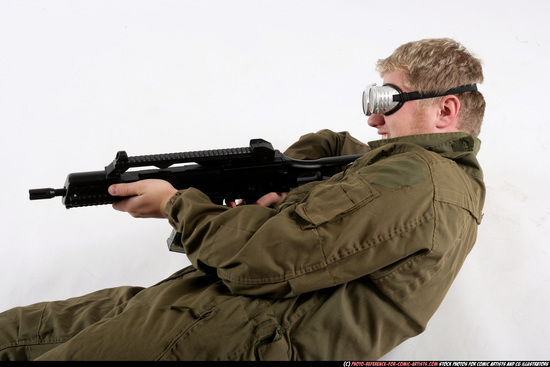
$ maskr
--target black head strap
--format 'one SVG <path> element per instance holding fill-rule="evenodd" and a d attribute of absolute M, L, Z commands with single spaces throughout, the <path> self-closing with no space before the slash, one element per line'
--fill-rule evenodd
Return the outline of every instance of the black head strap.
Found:
<path fill-rule="evenodd" d="M 414 100 L 432 98 L 438 97 L 455 94 L 458 94 L 470 91 L 477 91 L 477 84 L 469 84 L 471 85 L 466 85 L 450 89 L 442 93 L 433 92 L 425 93 L 418 92 L 402 93 L 393 96 L 393 100 L 397 102 L 405 102 L 410 100 Z M 398 90 L 400 90 L 393 85 L 390 85 Z"/>

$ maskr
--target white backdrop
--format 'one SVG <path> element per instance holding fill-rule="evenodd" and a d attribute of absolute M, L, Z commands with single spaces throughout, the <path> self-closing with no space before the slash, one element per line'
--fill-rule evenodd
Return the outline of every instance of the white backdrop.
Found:
<path fill-rule="evenodd" d="M 108 206 L 66 210 L 59 199 L 29 202 L 27 189 L 41 187 L 62 187 L 67 173 L 103 169 L 120 149 L 133 155 L 246 146 L 251 138 L 263 137 L 281 151 L 304 134 L 324 128 L 347 130 L 364 142 L 379 138 L 361 113 L 360 94 L 366 83 L 381 81 L 374 69 L 376 59 L 388 56 L 400 43 L 423 38 L 452 36 L 483 59 L 486 81 L 480 88 L 488 103 L 482 134 L 482 150 L 479 156 L 485 171 L 488 196 L 477 243 L 444 302 L 423 334 L 402 344 L 383 359 L 450 360 L 550 360 L 549 264 L 549 118 L 546 110 L 549 93 L 550 2 L 533 0 L 513 1 L 463 1 L 450 4 L 437 1 L 263 0 L 94 0 L 0 0 L 0 183 L 1 231 L 0 310 L 44 300 L 64 299 L 102 288 L 123 285 L 151 285 L 189 263 L 184 255 L 168 252 L 165 242 L 171 227 L 163 220 L 137 220 Z"/>

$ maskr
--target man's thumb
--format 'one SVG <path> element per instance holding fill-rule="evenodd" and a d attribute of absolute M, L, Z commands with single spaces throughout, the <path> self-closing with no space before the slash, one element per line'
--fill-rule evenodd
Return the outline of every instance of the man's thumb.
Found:
<path fill-rule="evenodd" d="M 122 197 L 135 195 L 132 193 L 130 193 L 130 187 L 128 187 L 128 184 L 114 184 L 110 186 L 109 185 L 108 191 L 110 195 L 115 196 L 122 196 Z"/>

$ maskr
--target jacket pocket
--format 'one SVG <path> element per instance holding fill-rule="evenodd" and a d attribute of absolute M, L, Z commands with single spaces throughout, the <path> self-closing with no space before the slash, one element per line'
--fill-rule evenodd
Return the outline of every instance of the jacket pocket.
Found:
<path fill-rule="evenodd" d="M 354 176 L 349 176 L 338 182 L 334 182 L 328 181 L 313 188 L 301 204 L 296 207 L 296 213 L 302 218 L 314 226 L 318 226 L 325 223 L 332 221 L 341 216 L 346 214 L 367 203 L 380 194 L 366 181 L 356 175 Z"/>
<path fill-rule="evenodd" d="M 260 361 L 278 361 L 289 360 L 290 357 L 289 352 L 289 345 L 285 337 L 284 332 L 281 327 L 278 327 L 273 334 L 259 341 L 255 346 L 254 351 L 256 359 Z"/>

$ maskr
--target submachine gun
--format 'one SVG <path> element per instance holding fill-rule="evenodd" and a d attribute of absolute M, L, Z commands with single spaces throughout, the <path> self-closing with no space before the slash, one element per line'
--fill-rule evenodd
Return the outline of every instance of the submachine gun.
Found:
<path fill-rule="evenodd" d="M 124 197 L 113 197 L 108 192 L 108 187 L 113 184 L 133 182 L 148 179 L 160 179 L 168 181 L 178 190 L 194 187 L 207 195 L 214 204 L 221 204 L 228 200 L 242 199 L 246 203 L 253 203 L 262 196 L 270 192 L 287 192 L 291 189 L 310 182 L 327 179 L 343 167 L 359 158 L 362 154 L 330 157 L 311 160 L 303 160 L 293 159 L 274 149 L 270 143 L 262 139 L 252 139 L 248 147 L 136 156 L 131 157 L 124 151 L 119 151 L 113 161 L 103 170 L 86 172 L 70 173 L 67 177 L 63 188 L 57 189 L 49 188 L 29 189 L 30 200 L 48 199 L 61 195 L 64 206 L 68 208 L 110 204 L 124 199 Z M 171 251 L 184 252 L 179 239 L 180 234 L 173 231 L 167 242 Z M 157 167 L 152 169 L 130 170 L 137 167 Z"/>

